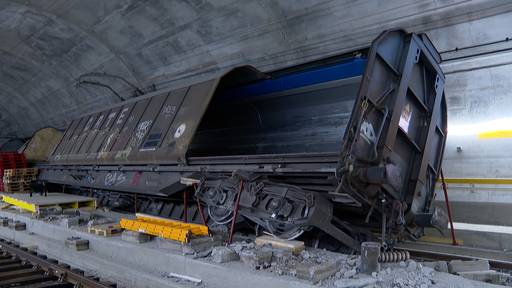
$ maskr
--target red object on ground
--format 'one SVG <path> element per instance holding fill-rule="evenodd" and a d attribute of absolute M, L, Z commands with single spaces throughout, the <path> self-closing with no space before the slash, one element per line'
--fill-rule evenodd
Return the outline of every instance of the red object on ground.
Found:
<path fill-rule="evenodd" d="M 0 191 L 4 191 L 4 185 L 3 181 L 4 171 L 7 169 L 12 169 L 27 168 L 27 163 L 25 157 L 23 153 L 11 152 L 0 152 Z"/>
<path fill-rule="evenodd" d="M 454 229 L 451 212 L 451 207 L 449 202 L 448 195 L 447 186 L 444 177 L 442 169 L 440 171 L 441 181 L 442 179 L 442 185 L 444 193 L 445 200 L 450 226 L 452 241 L 452 245 L 457 246 L 458 244 L 456 240 Z"/>

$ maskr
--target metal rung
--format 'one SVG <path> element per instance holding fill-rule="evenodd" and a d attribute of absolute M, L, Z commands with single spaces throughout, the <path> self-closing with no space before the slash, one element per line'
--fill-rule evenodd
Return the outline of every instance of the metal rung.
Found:
<path fill-rule="evenodd" d="M 121 219 L 120 224 L 121 228 L 128 230 L 144 233 L 185 243 L 189 242 L 191 236 L 207 236 L 209 232 L 208 227 L 200 224 L 185 223 L 180 221 L 142 214 L 136 214 L 136 219 Z"/>

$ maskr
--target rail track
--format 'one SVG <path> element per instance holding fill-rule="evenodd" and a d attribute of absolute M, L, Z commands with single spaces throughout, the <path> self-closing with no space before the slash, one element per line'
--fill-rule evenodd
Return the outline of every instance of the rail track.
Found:
<path fill-rule="evenodd" d="M 507 251 L 494 250 L 461 246 L 456 246 L 445 244 L 440 244 L 421 242 L 404 242 L 396 245 L 395 248 L 408 251 L 413 258 L 427 260 L 443 260 L 447 261 L 452 260 L 474 260 L 479 259 L 488 260 L 491 268 L 512 271 L 512 253 Z"/>
<path fill-rule="evenodd" d="M 17 244 L 0 238 L 0 288 L 9 287 L 28 287 L 32 288 L 55 287 L 70 287 L 93 288 L 111 288 L 117 285 L 113 283 L 100 281 L 99 278 L 92 276 L 86 276 L 83 271 L 73 268 L 67 264 L 58 262 L 57 260 L 48 258 L 47 256 L 30 251 L 26 248 L 21 247 Z"/>

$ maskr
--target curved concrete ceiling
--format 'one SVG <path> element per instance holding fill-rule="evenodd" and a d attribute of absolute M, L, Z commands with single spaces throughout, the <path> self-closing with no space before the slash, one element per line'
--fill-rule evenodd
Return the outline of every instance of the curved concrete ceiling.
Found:
<path fill-rule="evenodd" d="M 403 27 L 412 31 L 424 31 L 512 10 L 512 2 L 495 0 L 485 1 L 446 0 L 442 1 L 406 0 L 373 1 L 345 1 L 199 0 L 164 0 L 144 1 L 122 0 L 38 0 L 12 1 L 0 0 L 0 136 L 26 137 L 39 128 L 47 126 L 63 128 L 67 121 L 81 114 L 120 100 L 110 90 L 97 86 L 77 86 L 78 76 L 91 71 L 121 76 L 134 85 L 147 89 L 181 85 L 185 82 L 208 78 L 227 68 L 242 64 L 251 64 L 263 70 L 270 70 L 327 56 L 366 45 L 385 28 Z M 124 97 L 131 97 L 134 90 L 121 81 L 106 78 L 101 81 L 111 86 Z"/>

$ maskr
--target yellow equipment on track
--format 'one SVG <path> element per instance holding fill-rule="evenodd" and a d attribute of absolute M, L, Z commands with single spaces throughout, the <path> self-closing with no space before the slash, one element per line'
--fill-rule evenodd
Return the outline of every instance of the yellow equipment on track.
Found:
<path fill-rule="evenodd" d="M 179 221 L 137 213 L 136 215 L 136 219 L 121 219 L 120 224 L 121 228 L 128 230 L 144 233 L 151 235 L 173 240 L 183 243 L 188 243 L 191 236 L 206 236 L 210 234 L 207 226 L 199 224 L 186 223 Z"/>

